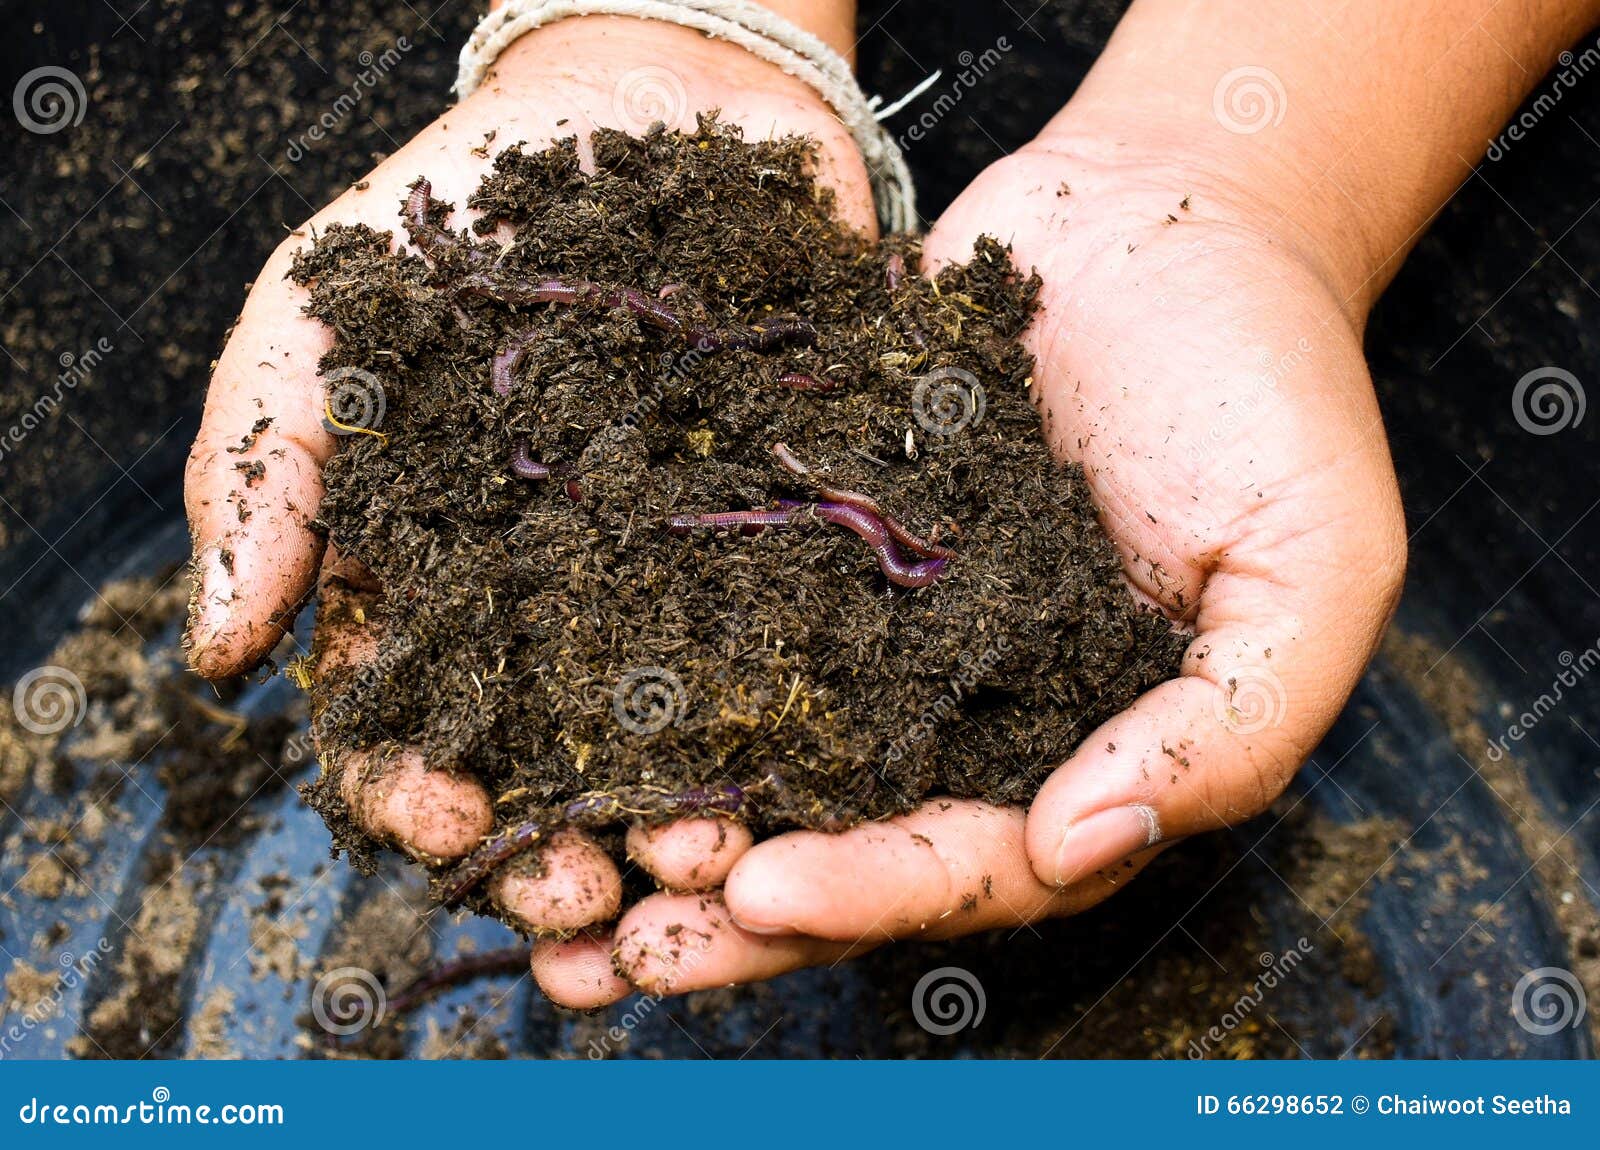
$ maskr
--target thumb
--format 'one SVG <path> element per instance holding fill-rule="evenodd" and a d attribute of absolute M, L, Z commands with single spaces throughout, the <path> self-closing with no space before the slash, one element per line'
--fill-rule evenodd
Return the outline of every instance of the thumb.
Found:
<path fill-rule="evenodd" d="M 1381 515 L 1361 529 L 1346 523 L 1305 533 L 1264 551 L 1227 552 L 1207 581 L 1197 619 L 1198 633 L 1185 654 L 1181 675 L 1153 689 L 1095 731 L 1044 783 L 1030 808 L 1024 842 L 1034 871 L 1044 882 L 1075 883 L 1156 843 L 1237 824 L 1263 811 L 1277 798 L 1335 720 L 1374 650 L 1397 599 L 1404 566 L 1404 528 Z"/>

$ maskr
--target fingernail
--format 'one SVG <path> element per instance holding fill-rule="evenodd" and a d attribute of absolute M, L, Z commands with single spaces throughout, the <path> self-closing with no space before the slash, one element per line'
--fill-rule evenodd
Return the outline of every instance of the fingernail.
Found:
<path fill-rule="evenodd" d="M 729 913 L 736 927 L 747 933 L 762 936 L 774 936 L 789 935 L 799 933 L 796 928 L 788 925 L 749 922 L 741 916 Z"/>
<path fill-rule="evenodd" d="M 1063 836 L 1054 861 L 1057 885 L 1070 885 L 1099 870 L 1117 863 L 1161 840 L 1161 834 L 1158 816 L 1150 806 L 1138 804 L 1100 811 L 1069 825 Z"/>

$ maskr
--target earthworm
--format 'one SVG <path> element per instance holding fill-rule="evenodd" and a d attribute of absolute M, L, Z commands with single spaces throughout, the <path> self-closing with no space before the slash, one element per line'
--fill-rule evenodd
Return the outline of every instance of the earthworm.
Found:
<path fill-rule="evenodd" d="M 431 182 L 424 178 L 418 181 L 406 198 L 402 214 L 404 228 L 418 249 L 436 264 L 446 255 L 464 249 L 468 265 L 479 269 L 493 265 L 494 259 L 489 250 L 475 245 L 463 246 L 460 238 L 447 228 L 433 223 L 430 217 L 433 204 L 431 193 Z M 485 275 L 481 270 L 472 274 L 478 276 Z"/>
<path fill-rule="evenodd" d="M 541 821 L 526 821 L 487 839 L 452 870 L 437 882 L 436 893 L 439 900 L 447 906 L 453 906 L 506 862 L 534 846 L 545 837 L 547 826 Z"/>
<path fill-rule="evenodd" d="M 719 787 L 697 787 L 675 792 L 646 787 L 627 788 L 585 796 L 569 804 L 564 811 L 568 822 L 583 825 L 612 822 L 622 815 L 693 815 L 710 813 L 732 815 L 739 813 L 746 800 L 745 788 L 730 784 Z"/>
<path fill-rule="evenodd" d="M 813 478 L 809 468 L 801 462 L 784 443 L 775 443 L 771 449 L 783 467 L 795 476 L 810 480 L 824 500 L 853 507 L 879 519 L 895 542 L 916 554 L 928 559 L 949 559 L 955 555 L 952 550 L 924 539 L 912 532 L 892 516 L 882 510 L 876 500 L 864 494 L 820 483 Z"/>
<path fill-rule="evenodd" d="M 572 469 L 572 464 L 547 465 L 532 458 L 529 445 L 525 441 L 513 449 L 510 465 L 513 472 L 520 477 L 529 480 L 540 480 L 569 473 Z M 574 503 L 582 502 L 582 490 L 580 480 L 574 477 L 567 479 L 564 485 L 564 493 Z"/>
<path fill-rule="evenodd" d="M 778 376 L 774 382 L 779 386 L 795 390 L 827 392 L 834 390 L 843 385 L 839 381 L 821 379 L 806 373 L 788 372 Z"/>
<path fill-rule="evenodd" d="M 815 327 L 803 320 L 768 320 L 744 329 L 719 329 L 693 328 L 686 333 L 688 340 L 695 349 L 705 353 L 727 350 L 744 350 L 765 351 L 784 343 L 796 343 L 808 346 L 814 343 L 817 335 Z"/>
<path fill-rule="evenodd" d="M 948 566 L 949 556 L 926 556 L 915 562 L 908 562 L 898 549 L 883 517 L 860 507 L 848 504 L 824 502 L 809 504 L 782 499 L 777 510 L 756 510 L 676 515 L 669 520 L 669 532 L 679 535 L 698 528 L 728 530 L 737 529 L 750 534 L 770 526 L 791 524 L 808 512 L 825 521 L 848 528 L 869 543 L 885 576 L 894 584 L 911 588 L 927 586 L 941 578 Z"/>
<path fill-rule="evenodd" d="M 527 946 L 505 948 L 461 956 L 438 965 L 420 975 L 403 989 L 388 999 L 388 1008 L 395 1013 L 405 1013 L 415 1008 L 441 990 L 485 976 L 499 974 L 526 973 L 529 960 Z"/>
<path fill-rule="evenodd" d="M 633 787 L 583 796 L 554 812 L 547 811 L 488 839 L 436 883 L 436 896 L 445 906 L 453 906 L 507 862 L 539 843 L 550 832 L 565 826 L 602 826 L 616 821 L 623 816 L 718 814 L 737 815 L 748 798 L 746 789 L 732 784 L 720 787 L 698 787 L 676 792 L 646 787 Z"/>
<path fill-rule="evenodd" d="M 669 533 L 682 534 L 697 528 L 705 528 L 722 530 L 737 529 L 752 534 L 765 527 L 791 523 L 797 514 L 793 508 L 779 511 L 764 510 L 733 511 L 703 514 L 682 514 L 672 516 L 669 521 Z"/>
<path fill-rule="evenodd" d="M 457 239 L 445 229 L 433 223 L 430 217 L 432 203 L 431 194 L 431 182 L 425 178 L 418 181 L 405 199 L 403 215 L 405 229 L 418 248 L 431 258 L 437 260 L 439 255 L 456 247 Z"/>
<path fill-rule="evenodd" d="M 868 542 L 876 556 L 881 569 L 890 582 L 909 588 L 928 586 L 942 577 L 949 563 L 949 557 L 928 557 L 916 562 L 908 562 L 899 552 L 883 517 L 850 504 L 820 502 L 812 506 L 813 514 L 824 520 L 847 528 Z"/>
<path fill-rule="evenodd" d="M 513 451 L 510 464 L 513 471 L 520 477 L 531 480 L 545 479 L 555 473 L 555 469 L 532 459 L 528 443 L 524 442 L 518 445 Z"/>
<path fill-rule="evenodd" d="M 535 337 L 537 333 L 531 329 L 514 335 L 503 349 L 495 354 L 492 360 L 490 373 L 492 386 L 496 394 L 503 396 L 510 394 L 513 387 L 513 374 Z"/>
<path fill-rule="evenodd" d="M 674 333 L 680 332 L 683 328 L 683 320 L 662 301 L 665 297 L 654 299 L 635 288 L 622 288 L 608 295 L 603 302 L 608 306 L 617 306 L 611 302 L 613 297 L 642 321 L 660 329 Z"/>
<path fill-rule="evenodd" d="M 483 296 L 513 306 L 525 306 L 540 303 L 554 303 L 568 305 L 602 302 L 606 292 L 597 285 L 586 281 L 569 282 L 556 279 L 500 278 L 480 271 L 463 277 L 460 290 L 465 294 Z"/>

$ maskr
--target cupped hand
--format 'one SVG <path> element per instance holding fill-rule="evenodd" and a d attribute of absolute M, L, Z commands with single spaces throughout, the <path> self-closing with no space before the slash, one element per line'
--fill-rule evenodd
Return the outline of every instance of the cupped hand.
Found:
<path fill-rule="evenodd" d="M 656 118 L 692 131 L 696 113 L 716 110 L 754 139 L 797 132 L 820 141 L 819 176 L 835 188 L 844 219 L 866 232 L 875 231 L 866 171 L 847 132 L 812 89 L 737 48 L 670 25 L 630 19 L 579 18 L 538 30 L 511 45 L 485 84 L 286 239 L 262 269 L 216 367 L 186 476 L 186 501 L 194 543 L 195 590 L 187 641 L 192 666 L 205 677 L 218 678 L 248 670 L 275 649 L 316 583 L 322 599 L 313 675 L 355 668 L 371 659 L 377 647 L 370 608 L 382 595 L 355 557 L 324 556 L 321 538 L 310 529 L 322 496 L 321 468 L 337 444 L 324 422 L 324 390 L 316 365 L 331 341 L 328 329 L 302 313 L 307 293 L 285 278 L 294 253 L 332 223 L 359 224 L 395 231 L 408 186 L 425 174 L 437 199 L 463 205 L 499 150 L 520 140 L 533 150 L 574 135 L 587 162 L 587 135 L 602 126 L 641 134 Z M 430 768 L 415 749 L 390 744 L 341 757 L 342 794 L 354 818 L 371 833 L 429 861 L 454 859 L 468 853 L 494 824 L 490 798 L 475 780 Z M 573 831 L 503 870 L 491 892 L 508 917 L 534 931 L 570 932 L 614 918 L 620 906 L 621 880 L 615 865 L 591 838 Z M 629 835 L 630 853 L 665 886 L 679 891 L 718 886 L 751 840 L 743 829 L 700 820 Z M 562 1000 L 577 1004 L 626 989 L 605 963 L 565 981 Z M 460 209 L 449 222 L 458 231 L 471 221 Z"/>
<path fill-rule="evenodd" d="M 1361 674 L 1399 597 L 1406 533 L 1383 427 L 1361 349 L 1363 314 L 1332 287 L 1330 254 L 1284 224 L 1276 205 L 1217 175 L 1207 154 L 1181 140 L 1126 147 L 1111 130 L 1056 130 L 985 172 L 940 221 L 926 242 L 930 265 L 969 258 L 973 238 L 986 232 L 1014 245 L 1014 262 L 1043 276 L 1042 308 L 1028 332 L 1044 429 L 1059 458 L 1082 465 L 1133 592 L 1194 633 L 1179 674 L 1092 733 L 1049 778 L 1027 811 L 941 799 L 903 817 L 833 835 L 797 831 L 756 845 L 733 865 L 721 896 L 655 895 L 626 914 L 615 929 L 616 967 L 641 989 L 662 994 L 768 977 L 802 965 L 836 961 L 892 939 L 948 937 L 1080 911 L 1111 894 L 1167 843 L 1256 816 L 1277 797 L 1332 723 Z M 559 998 L 580 971 L 605 969 L 602 941 L 587 940 L 538 952 L 534 969 Z"/>

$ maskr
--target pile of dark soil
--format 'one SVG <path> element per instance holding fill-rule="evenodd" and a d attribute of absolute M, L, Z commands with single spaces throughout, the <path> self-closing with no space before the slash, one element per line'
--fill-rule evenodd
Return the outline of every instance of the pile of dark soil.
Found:
<path fill-rule="evenodd" d="M 328 768 L 312 797 L 359 863 L 374 846 L 351 829 L 339 797 L 341 751 L 418 745 L 433 766 L 475 774 L 491 791 L 501 828 L 716 810 L 766 830 L 836 826 L 904 811 L 931 793 L 1022 802 L 1090 730 L 1175 670 L 1185 638 L 1131 597 L 1079 471 L 1051 459 L 1029 393 L 1031 360 L 1017 340 L 1033 309 L 1038 279 L 1018 276 L 1000 245 L 982 240 L 970 263 L 921 279 L 914 240 L 873 244 L 837 222 L 830 193 L 812 182 L 812 146 L 800 139 L 750 144 L 710 119 L 695 133 L 595 134 L 596 174 L 581 172 L 574 140 L 538 154 L 505 150 L 468 205 L 484 215 L 461 233 L 421 180 L 401 212 L 413 247 L 394 254 L 390 235 L 362 227 L 333 227 L 298 258 L 293 275 L 312 289 L 309 310 L 337 333 L 323 367 L 341 450 L 327 468 L 322 523 L 340 553 L 367 565 L 384 598 L 341 623 L 377 636 L 376 661 L 313 682 L 313 714 Z M 785 523 L 705 522 L 704 515 L 753 511 Z"/>

